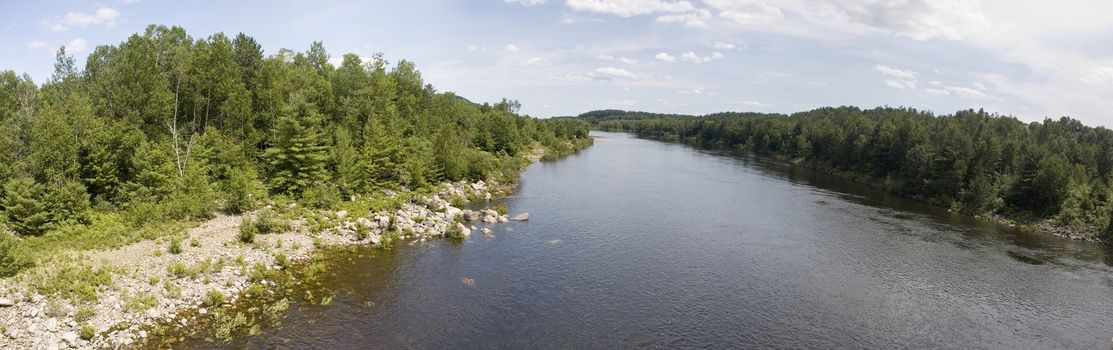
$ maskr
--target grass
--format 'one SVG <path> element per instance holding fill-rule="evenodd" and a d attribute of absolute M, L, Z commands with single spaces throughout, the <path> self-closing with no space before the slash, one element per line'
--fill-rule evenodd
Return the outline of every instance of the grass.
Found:
<path fill-rule="evenodd" d="M 86 306 L 82 307 L 79 307 L 75 313 L 74 317 L 74 321 L 83 323 L 95 317 L 96 313 L 95 309 L 91 307 Z"/>
<path fill-rule="evenodd" d="M 158 302 L 157 298 L 153 295 L 145 292 L 124 297 L 124 308 L 130 312 L 135 313 L 142 313 L 156 306 Z"/>
<path fill-rule="evenodd" d="M 165 295 L 169 298 L 174 299 L 180 299 L 181 297 L 182 289 L 179 285 L 172 281 L 167 280 L 163 282 L 163 287 L 165 291 Z"/>
<path fill-rule="evenodd" d="M 75 265 L 71 263 L 61 263 L 59 267 L 39 270 L 37 275 L 32 278 L 32 283 L 40 294 L 48 296 L 58 296 L 72 301 L 89 302 L 94 302 L 98 300 L 99 290 L 112 285 L 113 270 L 105 267 L 94 268 L 87 265 Z"/>
<path fill-rule="evenodd" d="M 279 252 L 274 255 L 275 263 L 278 266 L 284 269 L 288 267 L 289 261 L 288 257 L 283 253 Z"/>

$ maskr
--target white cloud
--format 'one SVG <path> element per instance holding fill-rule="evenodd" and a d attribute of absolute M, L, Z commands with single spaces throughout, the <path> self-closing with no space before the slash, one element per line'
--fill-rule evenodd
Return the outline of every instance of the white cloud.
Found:
<path fill-rule="evenodd" d="M 916 89 L 916 82 L 911 80 L 891 79 L 885 80 L 885 84 L 891 87 L 899 89 Z"/>
<path fill-rule="evenodd" d="M 616 15 L 624 17 L 662 12 L 667 13 L 684 13 L 696 10 L 690 1 L 639 0 L 566 0 L 565 5 L 577 11 L 603 13 Z"/>
<path fill-rule="evenodd" d="M 723 57 L 722 53 L 716 52 L 709 56 L 701 56 L 697 54 L 693 51 L 689 51 L 681 54 L 680 59 L 684 61 L 696 63 L 703 63 L 710 62 L 713 60 L 719 59 Z"/>
<path fill-rule="evenodd" d="M 656 54 L 655 59 L 665 62 L 669 63 L 673 63 L 677 61 L 676 57 L 664 52 L 663 52 Z"/>
<path fill-rule="evenodd" d="M 506 3 L 517 3 L 526 6 L 531 6 L 543 4 L 547 2 L 547 0 L 502 0 Z"/>
<path fill-rule="evenodd" d="M 117 19 L 120 15 L 119 11 L 111 8 L 101 7 L 91 14 L 76 12 L 70 12 L 60 18 L 45 19 L 41 21 L 42 25 L 53 31 L 64 31 L 74 27 L 85 28 L 89 26 L 103 26 L 109 28 L 115 26 Z"/>
<path fill-rule="evenodd" d="M 747 100 L 740 100 L 742 101 L 737 101 L 733 103 L 735 104 L 750 107 L 758 107 L 762 108 L 767 107 L 774 107 L 774 105 L 757 101 Z"/>
<path fill-rule="evenodd" d="M 84 51 L 88 46 L 87 42 L 83 38 L 78 38 L 71 41 L 65 45 L 67 54 L 70 54 Z"/>
<path fill-rule="evenodd" d="M 592 80 L 592 78 L 588 76 L 580 75 L 565 74 L 561 75 L 552 77 L 552 80 L 562 82 L 587 82 Z"/>
<path fill-rule="evenodd" d="M 972 84 L 973 88 L 969 87 L 956 86 L 946 85 L 939 81 L 931 81 L 932 88 L 926 89 L 924 91 L 932 95 L 943 96 L 955 96 L 973 100 L 989 100 L 993 98 L 984 91 L 984 85 L 977 83 Z"/>
<path fill-rule="evenodd" d="M 1102 85 L 1113 84 L 1113 67 L 1095 67 L 1092 68 L 1080 78 L 1080 81 L 1091 84 Z"/>
<path fill-rule="evenodd" d="M 521 50 L 516 46 L 517 45 L 512 44 L 507 44 L 504 48 L 505 51 L 508 52 L 517 52 Z"/>
<path fill-rule="evenodd" d="M 120 0 L 120 2 L 126 5 L 129 5 L 137 3 L 141 1 L 142 0 Z"/>
<path fill-rule="evenodd" d="M 732 50 L 737 48 L 737 45 L 734 44 L 729 42 L 719 41 L 712 43 L 712 47 L 717 50 Z"/>
<path fill-rule="evenodd" d="M 894 78 L 907 79 L 916 79 L 917 73 L 913 71 L 909 70 L 905 70 L 894 68 L 887 66 L 878 64 L 880 65 L 874 65 L 874 69 L 883 74 Z"/>
<path fill-rule="evenodd" d="M 619 61 L 626 64 L 637 64 L 639 61 L 636 59 L 634 59 L 626 57 L 621 57 L 617 59 L 619 60 Z"/>
<path fill-rule="evenodd" d="M 781 8 L 771 5 L 763 1 L 751 0 L 704 0 L 705 4 L 718 11 L 718 16 L 742 25 L 763 25 L 773 23 L 782 20 L 785 16 Z"/>
<path fill-rule="evenodd" d="M 633 106 L 637 104 L 637 100 L 618 100 L 614 101 L 608 101 L 607 104 L 614 105 L 629 106 Z"/>
<path fill-rule="evenodd" d="M 523 63 L 524 65 L 533 66 L 547 66 L 552 64 L 552 61 L 542 57 L 534 57 L 527 60 Z"/>
<path fill-rule="evenodd" d="M 707 21 L 711 20 L 712 16 L 711 12 L 705 9 L 697 9 L 699 10 L 681 14 L 671 14 L 659 16 L 656 18 L 656 22 L 661 23 L 683 23 L 686 27 L 695 28 L 703 28 L 707 27 Z"/>
<path fill-rule="evenodd" d="M 605 78 L 616 78 L 629 80 L 633 80 L 638 79 L 637 75 L 627 70 L 619 68 L 611 67 L 602 67 L 594 70 L 594 74 L 595 73 Z"/>
<path fill-rule="evenodd" d="M 32 41 L 31 41 L 26 44 L 26 47 L 32 49 L 39 49 L 44 48 L 48 46 L 48 44 L 44 42 L 36 40 Z"/>

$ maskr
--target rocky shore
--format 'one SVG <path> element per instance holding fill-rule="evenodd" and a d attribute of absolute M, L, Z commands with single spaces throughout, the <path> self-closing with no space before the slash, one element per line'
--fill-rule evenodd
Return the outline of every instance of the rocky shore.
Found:
<path fill-rule="evenodd" d="M 450 199 L 466 198 L 489 199 L 501 192 L 508 192 L 509 187 L 480 183 L 444 183 L 433 194 L 416 196 L 397 210 L 377 212 L 318 211 L 327 228 L 311 234 L 309 219 L 303 217 L 289 222 L 291 229 L 284 232 L 257 236 L 252 244 L 241 243 L 238 237 L 243 216 L 222 215 L 188 231 L 189 238 L 173 253 L 168 250 L 166 241 L 144 241 L 109 251 L 78 252 L 70 261 L 58 261 L 39 267 L 27 278 L 0 280 L 0 349 L 109 349 L 129 348 L 143 343 L 148 336 L 144 325 L 172 322 L 188 325 L 198 315 L 205 315 L 209 308 L 232 303 L 248 288 L 259 285 L 272 287 L 274 282 L 266 280 L 267 271 L 284 269 L 293 262 L 308 259 L 318 247 L 332 246 L 388 244 L 395 239 L 418 241 L 444 236 L 465 237 L 474 232 L 490 232 L 475 225 L 504 223 L 512 219 L 493 210 L 472 211 L 454 206 Z M 61 264 L 77 266 L 84 272 L 109 271 L 109 282 L 95 290 L 94 299 L 79 302 L 54 295 L 41 295 L 35 285 L 35 276 L 49 275 L 63 268 Z M 518 214 L 514 220 L 529 220 L 528 214 Z"/>

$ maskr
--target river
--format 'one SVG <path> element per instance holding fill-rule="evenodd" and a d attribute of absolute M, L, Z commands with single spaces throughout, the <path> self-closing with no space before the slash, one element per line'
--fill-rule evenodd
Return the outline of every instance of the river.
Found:
<path fill-rule="evenodd" d="M 529 211 L 532 220 L 491 226 L 494 236 L 476 234 L 464 241 L 442 240 L 398 246 L 388 252 L 363 248 L 339 260 L 324 283 L 335 296 L 327 306 L 295 301 L 279 327 L 264 327 L 255 335 L 242 335 L 227 343 L 189 336 L 178 348 L 535 348 L 996 348 L 1000 349 L 1107 348 L 1113 329 L 1113 251 L 1106 247 L 1027 233 L 893 196 L 839 178 L 774 161 L 641 139 L 618 133 L 595 133 L 596 145 L 570 158 L 529 166 L 514 197 L 505 200 L 511 215 Z"/>

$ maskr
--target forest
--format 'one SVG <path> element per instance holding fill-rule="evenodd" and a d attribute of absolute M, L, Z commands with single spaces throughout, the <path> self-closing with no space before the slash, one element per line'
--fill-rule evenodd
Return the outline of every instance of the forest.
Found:
<path fill-rule="evenodd" d="M 599 111 L 583 114 L 580 119 L 592 122 L 594 128 L 607 131 L 625 131 L 649 138 L 684 142 L 699 146 L 739 150 L 783 159 L 865 182 L 900 195 L 921 200 L 967 214 L 1003 219 L 1025 224 L 1045 224 L 1081 232 L 1087 239 L 1106 241 L 1113 229 L 1110 222 L 1113 206 L 1113 131 L 1102 127 L 1090 127 L 1067 117 L 1026 123 L 1012 117 L 987 113 L 981 110 L 963 110 L 946 116 L 914 109 L 882 107 L 871 109 L 845 106 L 822 108 L 792 114 L 720 113 L 702 116 L 648 116 L 642 112 Z"/>
<path fill-rule="evenodd" d="M 501 178 L 513 181 L 533 150 L 544 149 L 546 159 L 569 154 L 589 144 L 588 123 L 576 120 L 542 120 L 517 114 L 520 105 L 511 99 L 492 104 L 477 104 L 426 84 L 411 61 L 388 62 L 380 53 L 367 61 L 354 54 L 343 55 L 339 66 L 333 66 L 322 42 L 315 42 L 304 52 L 283 49 L 267 54 L 256 40 L 242 33 L 231 38 L 221 33 L 194 39 L 183 28 L 153 25 L 117 44 L 95 47 L 82 66 L 62 48 L 57 52 L 53 76 L 41 83 L 9 70 L 0 74 L 0 276 L 9 276 L 32 265 L 35 252 L 49 246 L 91 248 L 160 235 L 167 222 L 203 220 L 219 212 L 240 213 L 252 210 L 269 200 L 280 199 L 320 207 L 392 189 L 422 190 L 446 181 Z"/>

